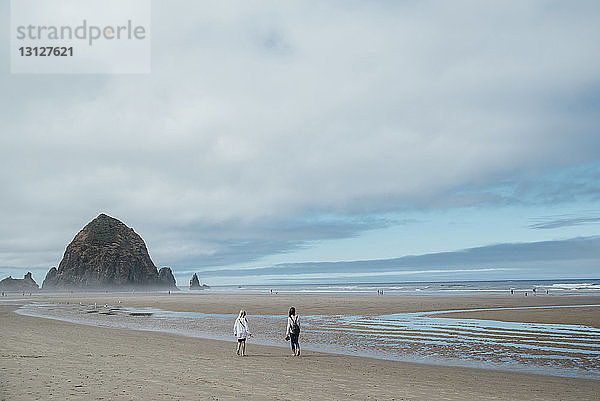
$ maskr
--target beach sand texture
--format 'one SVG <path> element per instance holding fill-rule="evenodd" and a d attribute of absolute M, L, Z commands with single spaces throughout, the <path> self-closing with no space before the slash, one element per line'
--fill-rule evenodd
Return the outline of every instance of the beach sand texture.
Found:
<path fill-rule="evenodd" d="M 301 358 L 291 358 L 288 349 L 248 344 L 249 357 L 241 358 L 235 355 L 233 341 L 229 342 L 185 337 L 169 334 L 88 326 L 18 315 L 13 312 L 18 306 L 4 300 L 0 305 L 0 399 L 5 400 L 119 400 L 157 399 L 162 400 L 217 400 L 236 399 L 281 400 L 303 399 L 322 400 L 366 399 L 391 400 L 597 400 L 600 396 L 600 380 L 570 378 L 504 371 L 420 364 L 305 351 Z M 505 306 L 582 305 L 600 304 L 600 297 L 588 296 L 522 297 L 494 296 L 419 296 L 323 295 L 231 295 L 206 294 L 145 294 L 133 295 L 115 294 L 44 296 L 33 297 L 35 301 L 73 303 L 122 305 L 136 307 L 154 307 L 166 310 L 234 314 L 243 306 L 251 314 L 285 314 L 288 306 L 294 304 L 301 314 L 354 314 L 375 315 L 416 311 L 485 308 Z M 577 324 L 600 327 L 600 316 L 587 308 L 574 308 L 567 312 L 557 309 L 469 312 L 483 318 Z"/>

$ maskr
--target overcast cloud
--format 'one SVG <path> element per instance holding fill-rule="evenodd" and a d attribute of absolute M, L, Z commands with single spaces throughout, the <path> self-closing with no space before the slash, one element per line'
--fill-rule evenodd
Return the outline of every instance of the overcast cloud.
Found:
<path fill-rule="evenodd" d="M 480 279 L 485 276 L 487 280 L 535 279 L 543 277 L 578 279 L 590 279 L 589 274 L 597 268 L 599 259 L 597 250 L 600 244 L 600 237 L 590 237 L 559 241 L 548 241 L 523 244 L 503 244 L 474 248 L 453 252 L 445 252 L 414 256 L 405 256 L 401 258 L 344 262 L 314 263 L 291 263 L 252 269 L 228 269 L 202 271 L 198 274 L 204 280 L 223 280 L 230 283 L 229 278 L 235 277 L 237 283 L 254 283 L 258 278 L 271 283 L 289 284 L 300 280 L 313 283 L 324 282 L 379 282 L 383 279 L 388 282 Z M 569 268 L 564 268 L 567 263 Z"/>
<path fill-rule="evenodd" d="M 2 40 L 0 171 L 0 266 L 23 268 L 57 265 L 67 244 L 86 223 L 103 211 L 120 219 L 144 236 L 155 262 L 179 269 L 240 263 L 308 246 L 312 241 L 356 236 L 365 231 L 401 223 L 381 216 L 406 209 L 447 208 L 521 202 L 531 204 L 590 201 L 599 200 L 600 111 L 600 2 L 590 1 L 317 2 L 228 2 L 156 1 L 152 3 L 152 73 L 148 75 L 10 75 L 6 36 Z M 8 24 L 8 2 L 1 3 L 2 25 Z"/>

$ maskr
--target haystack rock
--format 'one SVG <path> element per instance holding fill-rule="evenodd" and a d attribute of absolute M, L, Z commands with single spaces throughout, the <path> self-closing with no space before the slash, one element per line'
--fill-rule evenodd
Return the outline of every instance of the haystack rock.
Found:
<path fill-rule="evenodd" d="M 133 229 L 128 227 L 120 221 L 104 214 L 100 214 L 79 232 L 67 247 L 62 260 L 57 269 L 53 267 L 47 274 L 42 286 L 43 290 L 82 289 L 127 289 L 140 287 L 151 288 L 176 289 L 173 275 L 170 268 L 162 268 L 160 274 L 150 257 L 144 241 Z"/>
<path fill-rule="evenodd" d="M 14 279 L 10 276 L 0 281 L 0 290 L 5 291 L 32 292 L 39 290 L 39 287 L 33 278 L 30 272 L 27 272 L 23 279 Z"/>

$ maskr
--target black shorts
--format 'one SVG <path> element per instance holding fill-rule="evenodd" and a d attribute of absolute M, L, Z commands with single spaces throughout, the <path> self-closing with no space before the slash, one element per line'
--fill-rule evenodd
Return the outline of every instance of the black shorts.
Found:
<path fill-rule="evenodd" d="M 238 343 L 244 343 L 246 340 L 246 338 L 238 338 Z"/>

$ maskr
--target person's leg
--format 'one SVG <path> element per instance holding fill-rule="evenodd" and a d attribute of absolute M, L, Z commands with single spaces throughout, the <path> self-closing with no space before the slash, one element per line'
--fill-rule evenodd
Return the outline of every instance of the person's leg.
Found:
<path fill-rule="evenodd" d="M 240 355 L 240 351 L 241 343 L 238 339 L 237 343 L 236 354 L 239 355 Z"/>
<path fill-rule="evenodd" d="M 241 352 L 242 356 L 246 356 L 245 347 L 245 343 L 246 343 L 245 339 L 243 339 L 241 345 Z"/>
<path fill-rule="evenodd" d="M 296 348 L 295 340 L 293 335 L 290 335 L 290 341 L 292 353 L 293 356 L 297 355 L 296 354 Z"/>
<path fill-rule="evenodd" d="M 296 356 L 298 351 L 298 336 L 294 335 L 291 335 L 290 338 L 292 346 L 292 352 L 294 356 Z"/>

